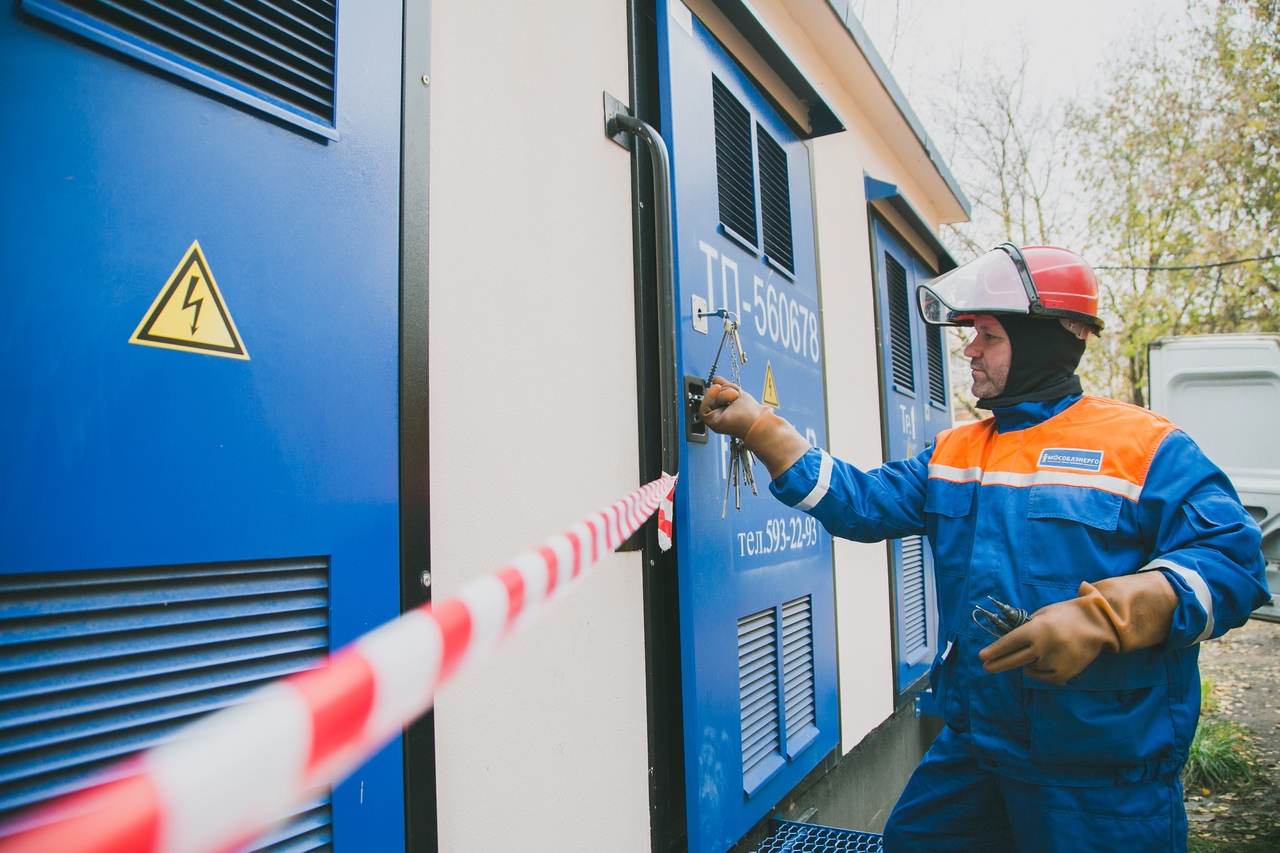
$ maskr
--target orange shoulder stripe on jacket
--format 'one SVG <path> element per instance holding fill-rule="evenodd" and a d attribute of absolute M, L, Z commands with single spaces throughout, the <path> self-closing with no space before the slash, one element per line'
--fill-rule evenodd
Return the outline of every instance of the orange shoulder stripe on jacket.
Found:
<path fill-rule="evenodd" d="M 1040 425 L 1002 435 L 997 433 L 993 418 L 955 428 L 941 434 L 930 462 L 930 476 L 959 481 L 980 481 L 985 484 L 1021 486 L 1052 482 L 1113 490 L 1135 499 L 1145 480 L 1152 458 L 1165 437 L 1177 427 L 1162 417 L 1139 407 L 1103 398 L 1086 396 L 1063 412 Z"/>

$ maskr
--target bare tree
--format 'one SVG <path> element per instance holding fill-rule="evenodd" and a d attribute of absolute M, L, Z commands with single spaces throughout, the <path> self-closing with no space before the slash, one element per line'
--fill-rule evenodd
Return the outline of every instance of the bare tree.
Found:
<path fill-rule="evenodd" d="M 895 77 L 904 74 L 904 78 L 897 81 L 907 83 L 911 71 L 898 63 L 898 48 L 904 35 L 912 32 L 912 23 L 921 11 L 914 7 L 912 0 L 893 0 L 889 2 L 882 0 L 852 0 L 851 5 L 854 15 L 868 31 L 874 33 L 873 40 L 882 57 L 895 71 Z"/>
<path fill-rule="evenodd" d="M 1025 49 L 1011 68 L 986 67 L 977 75 L 966 74 L 962 55 L 950 77 L 954 88 L 935 90 L 932 112 L 941 117 L 939 143 L 972 207 L 971 221 L 945 227 L 941 236 L 961 262 L 977 256 L 1008 239 L 1021 245 L 1044 244 L 1070 245 L 1076 241 L 1073 185 L 1075 149 L 1068 134 L 1069 104 L 1044 104 L 1030 96 L 1025 85 L 1028 59 Z M 958 329 L 948 338 L 953 380 L 953 414 L 961 420 L 985 416 L 970 393 L 969 370 L 962 352 L 968 340 L 967 333 Z"/>
<path fill-rule="evenodd" d="M 971 222 L 950 227 L 949 239 L 962 255 L 974 256 L 1007 239 L 1024 245 L 1070 241 L 1074 198 L 1071 188 L 1073 147 L 1067 129 L 1068 104 L 1045 104 L 1029 96 L 1026 87 L 1028 56 L 1024 48 L 1016 65 L 1008 69 L 989 67 L 975 75 L 965 74 L 961 59 L 954 75 L 955 90 L 945 95 L 951 106 L 943 112 L 942 143 L 948 159 L 972 205 Z"/>

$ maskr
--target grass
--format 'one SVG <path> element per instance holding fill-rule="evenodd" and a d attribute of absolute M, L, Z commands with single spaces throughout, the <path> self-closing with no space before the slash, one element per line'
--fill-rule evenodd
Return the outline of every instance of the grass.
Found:
<path fill-rule="evenodd" d="M 1247 790 L 1260 780 L 1261 772 L 1248 728 L 1232 720 L 1217 716 L 1219 704 L 1214 692 L 1215 682 L 1206 678 L 1201 687 L 1201 717 L 1191 745 L 1183 777 L 1184 786 L 1190 791 L 1201 791 L 1206 795 L 1212 791 L 1222 792 Z"/>
<path fill-rule="evenodd" d="M 1235 809 L 1267 809 L 1262 792 L 1266 783 L 1266 773 L 1258 761 L 1257 751 L 1248 728 L 1219 715 L 1220 703 L 1214 691 L 1215 683 L 1207 678 L 1201 685 L 1201 716 L 1183 775 L 1183 783 L 1194 802 L 1217 803 L 1212 809 L 1220 817 L 1216 823 L 1193 826 L 1188 838 L 1188 853 L 1274 853 L 1280 849 L 1280 823 L 1264 820 L 1259 824 L 1228 820 L 1228 811 Z"/>
<path fill-rule="evenodd" d="M 1250 740 L 1250 730 L 1236 722 L 1219 718 L 1202 719 L 1193 740 L 1183 778 L 1185 788 L 1226 792 L 1248 789 L 1259 779 L 1260 771 Z"/>

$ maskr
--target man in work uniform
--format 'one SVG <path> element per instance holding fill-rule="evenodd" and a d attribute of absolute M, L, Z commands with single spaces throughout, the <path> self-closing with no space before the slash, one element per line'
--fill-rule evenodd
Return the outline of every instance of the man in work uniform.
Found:
<path fill-rule="evenodd" d="M 1199 712 L 1198 643 L 1243 623 L 1267 599 L 1259 532 L 1224 475 L 1180 429 L 1149 410 L 1083 394 L 1075 371 L 1089 335 L 1099 331 L 1096 276 L 1084 259 L 1062 248 L 1002 246 L 918 289 L 920 311 L 929 324 L 974 326 L 975 337 L 963 352 L 970 359 L 974 394 L 994 417 L 948 430 L 920 455 L 863 472 L 813 447 L 774 411 L 718 377 L 699 412 L 710 429 L 737 437 L 769 468 L 775 497 L 818 518 L 832 534 L 863 542 L 925 534 L 933 547 L 940 614 L 940 650 L 929 675 L 946 725 L 915 771 L 888 821 L 883 844 L 887 851 L 1181 851 L 1187 846 L 1180 777 Z M 1031 612 L 1031 620 L 1003 634 L 976 607 L 1001 615 L 992 598 Z"/>

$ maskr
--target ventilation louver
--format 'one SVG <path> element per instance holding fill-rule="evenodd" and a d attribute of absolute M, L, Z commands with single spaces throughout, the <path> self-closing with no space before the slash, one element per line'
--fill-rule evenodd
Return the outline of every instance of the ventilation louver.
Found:
<path fill-rule="evenodd" d="M 765 254 L 768 259 L 788 273 L 794 274 L 794 262 L 788 162 L 786 152 L 767 132 L 763 127 L 757 124 L 757 145 L 760 175 L 761 216 Z"/>
<path fill-rule="evenodd" d="M 336 12 L 334 0 L 207 0 L 23 0 L 23 9 L 144 61 L 252 104 L 256 97 L 289 113 L 330 126 L 334 123 Z M 280 116 L 280 109 L 268 110 Z"/>
<path fill-rule="evenodd" d="M 901 571 L 902 583 L 902 597 L 900 611 L 903 623 L 900 629 L 902 648 L 900 658 L 914 664 L 928 648 L 927 608 L 923 553 L 923 539 L 919 536 L 910 536 L 901 539 L 902 559 Z"/>
<path fill-rule="evenodd" d="M 812 738 L 808 736 L 811 732 L 816 735 L 814 727 L 816 721 L 815 708 L 811 596 L 805 596 L 782 605 L 784 703 L 788 757 L 794 757 Z"/>
<path fill-rule="evenodd" d="M 738 645 L 743 772 L 746 779 L 752 779 L 769 757 L 777 757 L 771 764 L 780 764 L 780 751 L 777 641 L 776 612 L 773 607 L 738 619 Z"/>
<path fill-rule="evenodd" d="M 894 382 L 903 390 L 914 391 L 915 386 L 912 359 L 911 321 L 907 288 L 907 278 L 905 268 L 886 252 L 885 261 L 887 276 L 887 295 L 889 306 L 889 316 L 892 369 Z"/>
<path fill-rule="evenodd" d="M 328 648 L 328 569 L 327 560 L 291 560 L 48 573 L 0 576 L 0 820 L 20 809 L 83 786 L 127 754 L 171 739 L 179 728 L 207 712 L 237 702 L 254 689 L 278 677 L 322 665 Z M 325 849 L 331 838 L 331 814 L 327 799 L 301 811 L 253 849 L 303 851 Z"/>
<path fill-rule="evenodd" d="M 751 138 L 751 120 L 749 112 L 718 78 L 712 76 L 712 83 L 720 224 L 753 247 L 758 245 L 757 212 L 755 194 L 755 168 Z"/>
<path fill-rule="evenodd" d="M 738 650 L 744 791 L 749 798 L 789 761 L 797 756 L 817 738 L 811 596 L 806 596 L 738 619 Z"/>
<path fill-rule="evenodd" d="M 930 399 L 936 405 L 945 407 L 947 403 L 944 368 L 944 327 L 931 326 L 926 330 L 927 354 L 929 377 Z"/>

